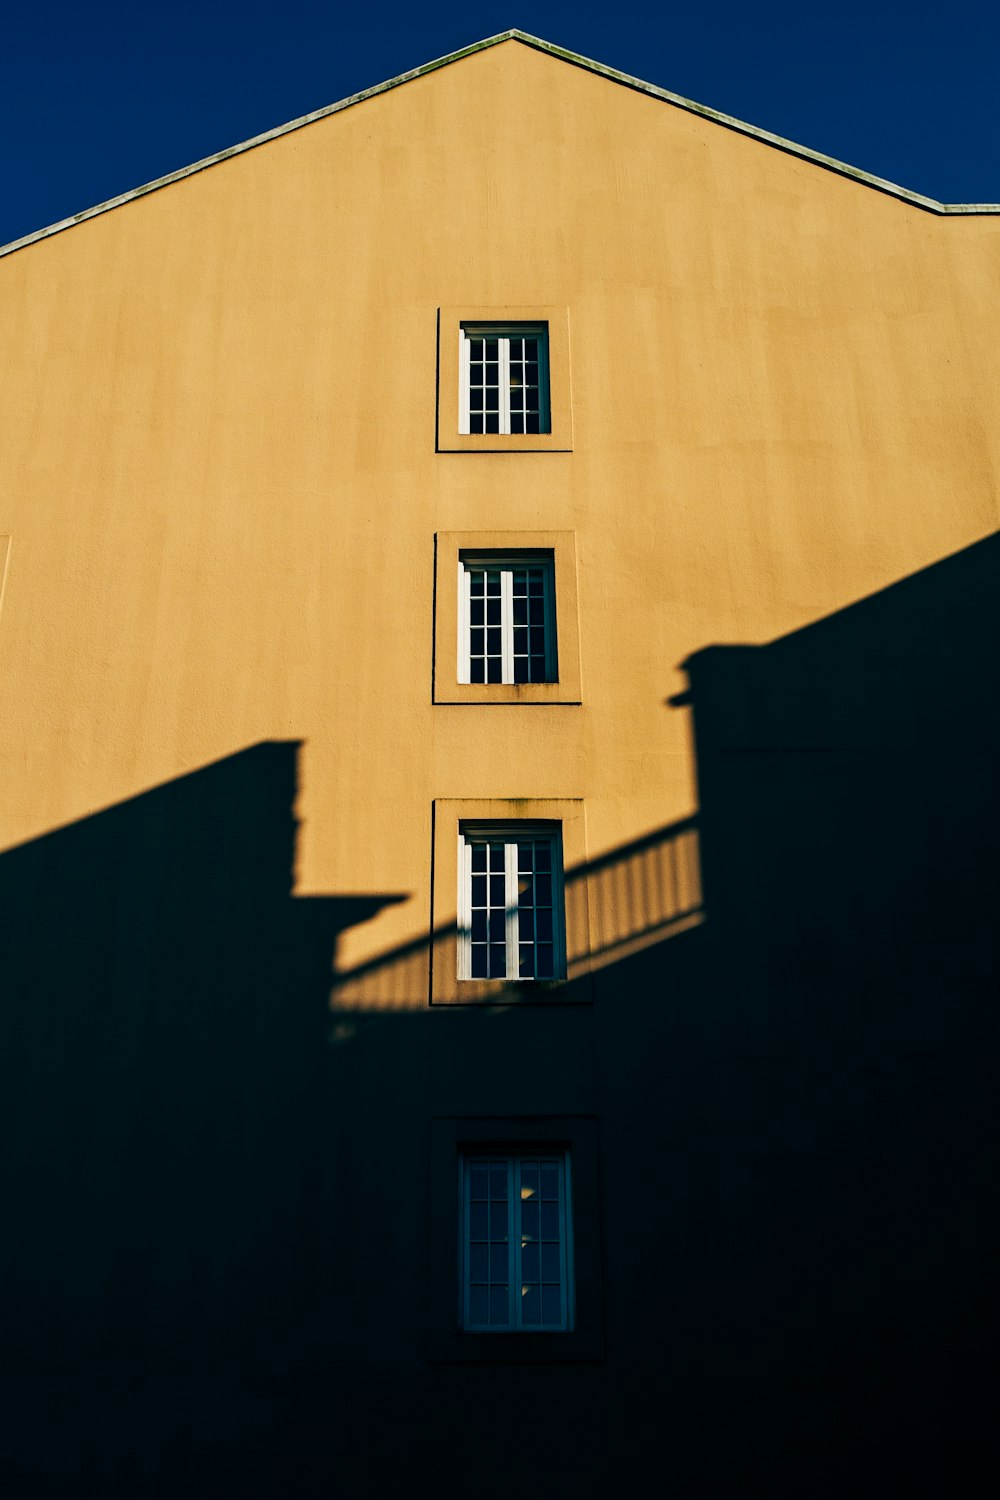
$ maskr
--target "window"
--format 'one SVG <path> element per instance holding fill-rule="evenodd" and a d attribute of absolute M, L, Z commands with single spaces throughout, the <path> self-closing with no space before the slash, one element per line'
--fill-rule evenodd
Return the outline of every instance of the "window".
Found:
<path fill-rule="evenodd" d="M 459 907 L 458 980 L 497 980 L 550 981 L 564 977 L 561 841 L 558 828 L 528 822 L 500 828 L 461 824 L 459 832 Z"/>
<path fill-rule="evenodd" d="M 568 306 L 496 302 L 440 306 L 437 321 L 437 386 L 435 446 L 437 453 L 566 453 L 573 449 L 572 403 Z"/>
<path fill-rule="evenodd" d="M 591 1004 L 593 995 L 585 804 L 582 799 L 521 796 L 497 799 L 435 799 L 432 810 L 429 994 L 431 1006 L 501 1004 L 520 1007 Z"/>
<path fill-rule="evenodd" d="M 550 432 L 548 388 L 548 341 L 546 324 L 505 325 L 499 324 L 471 325 L 463 323 L 460 328 L 460 434 L 540 434 Z"/>
<path fill-rule="evenodd" d="M 598 1130 L 593 1116 L 481 1116 L 437 1117 L 430 1120 L 428 1178 L 430 1197 L 426 1218 L 428 1291 L 427 1353 L 433 1361 L 524 1364 L 602 1359 L 604 1352 Z"/>
<path fill-rule="evenodd" d="M 498 1333 L 526 1330 L 548 1332 L 572 1330 L 574 1318 L 572 1276 L 570 1165 L 568 1152 L 549 1149 L 503 1154 L 495 1150 L 467 1151 L 462 1158 L 462 1328 L 468 1331 Z"/>
<path fill-rule="evenodd" d="M 551 552 L 505 559 L 494 553 L 474 557 L 462 552 L 459 558 L 458 683 L 522 684 L 557 682 L 556 639 L 553 562 Z"/>
<path fill-rule="evenodd" d="M 435 535 L 434 582 L 433 701 L 438 704 L 576 705 L 581 702 L 580 648 L 576 541 L 574 532 L 493 530 L 440 532 Z"/>

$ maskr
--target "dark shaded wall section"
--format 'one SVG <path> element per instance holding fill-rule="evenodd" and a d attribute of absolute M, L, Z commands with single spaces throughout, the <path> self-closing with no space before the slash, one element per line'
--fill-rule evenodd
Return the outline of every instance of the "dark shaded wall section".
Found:
<path fill-rule="evenodd" d="M 699 779 L 704 922 L 661 938 L 659 917 L 675 908 L 670 851 L 695 830 L 671 827 L 594 862 L 592 892 L 610 878 L 637 891 L 633 932 L 651 939 L 628 957 L 603 954 L 590 1006 L 329 1010 L 337 934 L 403 893 L 303 900 L 292 897 L 296 745 L 262 745 L 0 857 L 6 1134 L 13 1141 L 3 1279 L 8 1308 L 5 1474 L 30 1495 L 382 1495 L 401 1488 L 506 1496 L 514 1486 L 587 1494 L 661 1488 L 683 1495 L 977 1494 L 992 1459 L 995 1336 L 996 842 L 995 542 L 984 543 L 766 648 L 710 647 L 689 662 Z M 604 1357 L 567 1364 L 453 1364 L 428 1359 L 428 1266 L 457 1247 L 429 1214 L 432 1119 L 472 1116 L 587 1116 L 598 1121 Z"/>
<path fill-rule="evenodd" d="M 727 1314 L 719 1351 L 729 1371 L 792 1418 L 790 1428 L 841 1468 L 845 1487 L 865 1482 L 978 1492 L 996 1397 L 997 1132 L 998 990 L 997 978 L 998 710 L 996 651 L 1000 541 L 993 537 L 822 621 L 762 648 L 710 647 L 688 662 L 697 748 L 705 899 L 711 935 L 704 974 L 717 1024 L 720 1237 L 729 1264 L 719 1283 Z"/>

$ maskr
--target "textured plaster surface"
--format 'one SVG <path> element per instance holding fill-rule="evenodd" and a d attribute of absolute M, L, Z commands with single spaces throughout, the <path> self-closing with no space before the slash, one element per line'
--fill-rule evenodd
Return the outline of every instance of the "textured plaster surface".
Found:
<path fill-rule="evenodd" d="M 664 702 L 685 688 L 684 659 L 712 643 L 762 643 L 821 618 L 983 537 L 997 528 L 1000 220 L 948 218 L 734 129 L 538 47 L 506 40 L 281 135 L 8 257 L 0 265 L 0 323 L 9 392 L 0 410 L 0 532 L 12 538 L 0 634 L 0 846 L 7 849 L 263 739 L 302 740 L 297 893 L 394 892 L 407 898 L 344 936 L 339 960 L 357 964 L 428 929 L 432 803 L 438 798 L 585 798 L 589 858 L 698 810 L 688 712 Z M 583 705 L 517 708 L 432 704 L 434 533 L 572 531 L 576 534 Z M 437 310 L 443 305 L 563 305 L 570 317 L 574 452 L 499 455 L 435 452 Z"/>

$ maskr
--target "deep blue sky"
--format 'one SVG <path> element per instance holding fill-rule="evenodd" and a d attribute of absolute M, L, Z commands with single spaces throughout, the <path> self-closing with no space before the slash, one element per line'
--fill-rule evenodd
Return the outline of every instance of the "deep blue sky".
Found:
<path fill-rule="evenodd" d="M 107 0 L 26 4 L 8 0 L 0 36 L 0 244 L 488 35 L 516 26 L 925 194 L 950 202 L 1000 200 L 1000 7 L 995 0 L 913 0 L 909 5 L 853 0 L 814 6 L 788 0 L 705 0 L 682 4 L 620 0 L 601 6 L 555 0 L 490 0 L 478 6 L 429 0 L 423 5 L 321 3 L 317 0 L 172 0 L 171 5 Z"/>

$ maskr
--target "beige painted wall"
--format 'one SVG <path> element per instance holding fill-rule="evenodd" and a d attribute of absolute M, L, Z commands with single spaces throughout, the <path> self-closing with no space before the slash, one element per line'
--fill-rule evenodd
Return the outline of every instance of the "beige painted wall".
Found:
<path fill-rule="evenodd" d="M 427 929 L 432 798 L 584 798 L 590 857 L 697 810 L 688 712 L 664 704 L 684 686 L 683 659 L 710 643 L 761 643 L 824 616 L 990 533 L 997 527 L 1000 219 L 939 217 L 510 40 L 0 259 L 0 326 L 6 377 L 0 412 L 0 533 L 12 537 L 0 628 L 0 846 L 6 849 L 262 739 L 302 739 L 298 892 L 398 892 L 411 898 L 344 937 L 340 962 L 355 962 Z M 576 531 L 583 705 L 523 708 L 431 705 L 433 534 L 490 529 Z M 561 305 L 569 308 L 574 452 L 488 455 L 435 452 L 436 309 L 444 305 Z"/>

